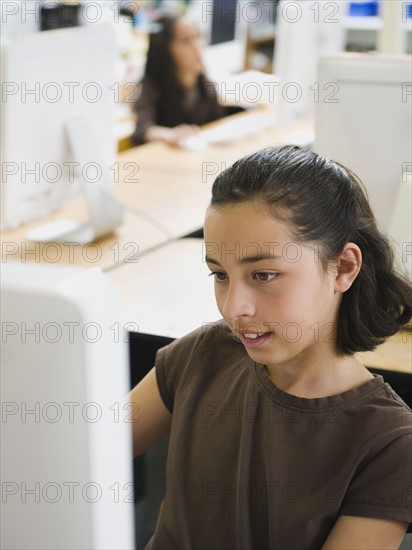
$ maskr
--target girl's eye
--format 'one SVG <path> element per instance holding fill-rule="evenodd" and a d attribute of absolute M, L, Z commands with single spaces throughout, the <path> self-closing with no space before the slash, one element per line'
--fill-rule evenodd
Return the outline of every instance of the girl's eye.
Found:
<path fill-rule="evenodd" d="M 227 276 L 226 273 L 222 272 L 212 272 L 211 271 L 210 276 L 214 276 L 215 280 L 220 282 L 226 280 Z"/>
<path fill-rule="evenodd" d="M 278 276 L 278 273 L 258 272 L 253 275 L 253 279 L 254 278 L 262 282 L 266 282 L 270 281 L 274 279 Z"/>

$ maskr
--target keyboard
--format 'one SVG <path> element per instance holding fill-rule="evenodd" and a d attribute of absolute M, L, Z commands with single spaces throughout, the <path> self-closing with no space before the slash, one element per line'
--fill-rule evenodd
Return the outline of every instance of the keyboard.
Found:
<path fill-rule="evenodd" d="M 202 130 L 199 135 L 202 140 L 208 144 L 229 144 L 260 133 L 270 127 L 273 127 L 275 123 L 274 115 L 267 114 L 252 114 L 248 116 L 234 117 L 228 117 L 227 120 L 223 120 L 215 127 L 208 129 Z"/>

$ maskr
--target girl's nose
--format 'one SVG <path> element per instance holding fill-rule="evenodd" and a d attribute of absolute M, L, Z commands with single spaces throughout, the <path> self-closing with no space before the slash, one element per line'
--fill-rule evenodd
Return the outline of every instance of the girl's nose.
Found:
<path fill-rule="evenodd" d="M 236 285 L 232 283 L 229 288 L 223 302 L 222 309 L 222 313 L 225 318 L 230 320 L 235 321 L 243 317 L 254 317 L 256 309 L 250 291 L 242 285 L 238 284 Z"/>

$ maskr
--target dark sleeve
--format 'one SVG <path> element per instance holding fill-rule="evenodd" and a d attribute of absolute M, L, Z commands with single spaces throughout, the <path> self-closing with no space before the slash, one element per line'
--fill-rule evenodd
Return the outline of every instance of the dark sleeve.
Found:
<path fill-rule="evenodd" d="M 202 346 L 203 338 L 207 333 L 205 327 L 200 328 L 162 348 L 156 353 L 155 366 L 156 377 L 160 395 L 169 412 L 173 413 L 174 400 L 179 385 L 183 377 L 187 372 L 191 364 L 196 364 L 196 357 L 200 352 Z"/>
<path fill-rule="evenodd" d="M 165 405 L 171 414 L 173 413 L 174 395 L 167 376 L 166 372 L 167 368 L 165 363 L 166 362 L 167 347 L 159 350 L 156 355 L 155 366 L 156 377 L 159 391 L 161 397 Z"/>
<path fill-rule="evenodd" d="M 389 443 L 378 453 L 374 457 L 352 481 L 345 496 L 340 512 L 341 515 L 360 516 L 412 522 L 412 433 L 406 433 Z"/>
<path fill-rule="evenodd" d="M 136 127 L 133 135 L 132 136 L 132 141 L 135 145 L 139 145 L 145 143 L 145 134 L 148 128 L 157 123 L 157 110 L 156 106 L 158 95 L 157 91 L 151 82 L 144 78 L 140 85 L 140 93 L 137 101 L 135 105 L 135 110 L 137 117 Z"/>

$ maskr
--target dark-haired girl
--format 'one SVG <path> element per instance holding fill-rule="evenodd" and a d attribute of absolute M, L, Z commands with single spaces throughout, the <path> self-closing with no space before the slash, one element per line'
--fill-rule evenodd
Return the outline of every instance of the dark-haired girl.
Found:
<path fill-rule="evenodd" d="M 137 118 L 136 129 L 132 139 L 135 144 L 158 140 L 177 145 L 189 137 L 197 133 L 199 125 L 205 124 L 224 116 L 224 108 L 218 103 L 214 85 L 205 78 L 202 57 L 203 42 L 198 28 L 188 17 L 168 15 L 159 19 L 153 26 L 153 31 L 150 35 L 148 53 L 144 77 L 141 83 L 141 94 L 136 104 Z"/>
<path fill-rule="evenodd" d="M 392 252 L 385 237 L 380 233 L 362 187 L 355 175 L 339 164 L 293 145 L 264 149 L 235 163 L 216 178 L 205 222 L 205 259 L 214 278 L 216 301 L 224 320 L 212 325 L 206 325 L 159 351 L 154 368 L 132 392 L 131 399 L 139 409 L 139 422 L 134 425 L 134 447 L 137 455 L 170 432 L 167 472 L 167 487 L 163 509 L 148 549 L 390 550 L 398 548 L 412 519 L 411 440 L 411 410 L 380 376 L 371 374 L 354 356 L 354 352 L 372 350 L 411 318 L 411 285 L 394 271 Z"/>

